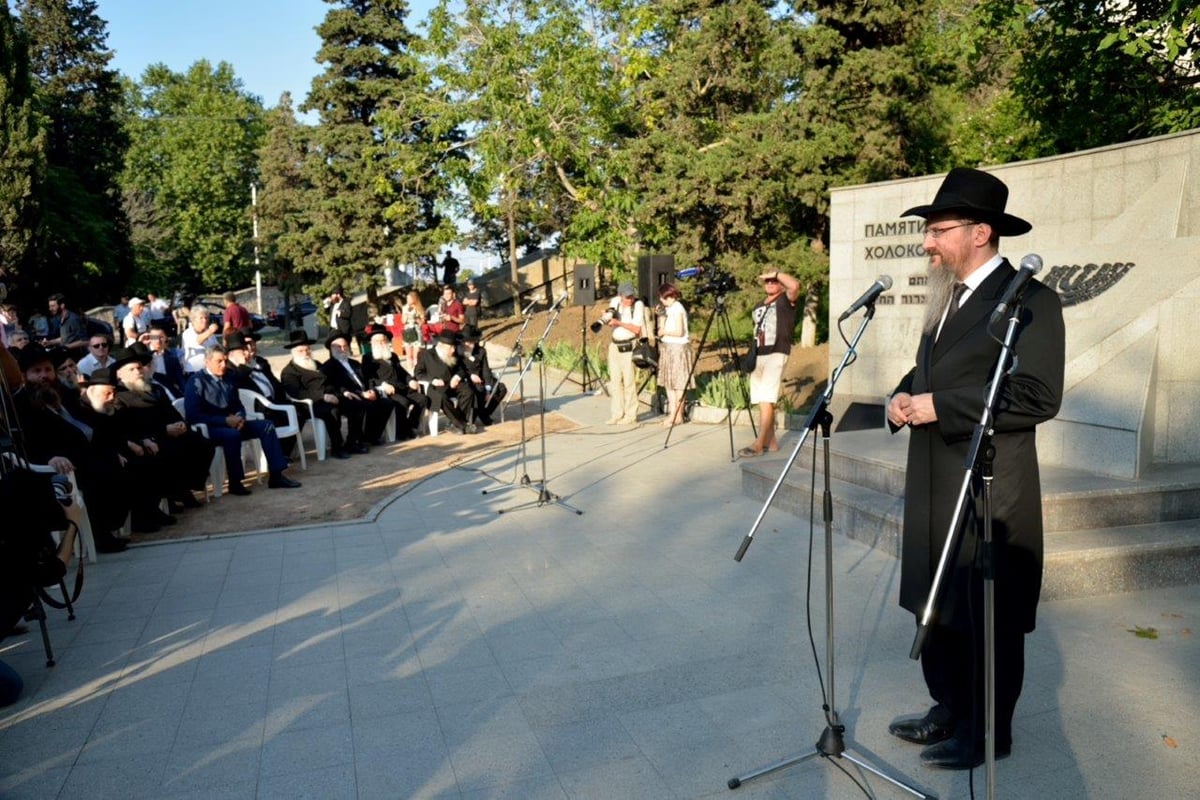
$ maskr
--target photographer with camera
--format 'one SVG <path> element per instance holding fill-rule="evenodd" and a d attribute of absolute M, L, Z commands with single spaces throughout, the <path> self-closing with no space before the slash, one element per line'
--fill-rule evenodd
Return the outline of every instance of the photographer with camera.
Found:
<path fill-rule="evenodd" d="M 758 403 L 760 411 L 760 423 L 758 437 L 748 446 L 741 449 L 738 454 L 746 459 L 778 450 L 778 442 L 775 435 L 775 409 L 782 384 L 782 376 L 792 347 L 800 285 L 796 279 L 778 270 L 770 270 L 759 275 L 766 296 L 752 311 L 755 335 L 754 346 L 756 354 L 755 366 L 749 380 L 751 405 Z"/>
<path fill-rule="evenodd" d="M 636 425 L 638 408 L 637 384 L 632 354 L 637 341 L 641 336 L 645 315 L 643 302 L 635 297 L 635 290 L 631 282 L 620 283 L 618 292 L 598 322 L 592 325 L 593 331 L 598 332 L 605 324 L 612 330 L 612 337 L 608 353 L 608 361 L 610 377 L 611 415 L 606 424 L 612 425 L 619 424 Z"/>

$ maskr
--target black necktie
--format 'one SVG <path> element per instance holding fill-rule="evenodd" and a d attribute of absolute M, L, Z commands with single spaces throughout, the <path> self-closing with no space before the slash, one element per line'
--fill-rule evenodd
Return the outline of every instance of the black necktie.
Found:
<path fill-rule="evenodd" d="M 946 318 L 947 322 L 959 310 L 961 298 L 967 288 L 966 284 L 958 281 L 954 286 Z"/>

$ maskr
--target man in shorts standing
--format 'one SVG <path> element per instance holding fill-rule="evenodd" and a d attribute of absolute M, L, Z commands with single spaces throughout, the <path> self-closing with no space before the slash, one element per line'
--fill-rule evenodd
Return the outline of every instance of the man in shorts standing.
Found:
<path fill-rule="evenodd" d="M 759 404 L 760 422 L 758 436 L 750 445 L 741 449 L 739 455 L 746 458 L 777 450 L 775 407 L 779 397 L 783 374 L 792 346 L 800 287 L 796 279 L 778 270 L 771 270 L 759 275 L 767 296 L 753 309 L 754 333 L 757 344 L 757 356 L 755 368 L 750 377 L 750 404 Z"/>

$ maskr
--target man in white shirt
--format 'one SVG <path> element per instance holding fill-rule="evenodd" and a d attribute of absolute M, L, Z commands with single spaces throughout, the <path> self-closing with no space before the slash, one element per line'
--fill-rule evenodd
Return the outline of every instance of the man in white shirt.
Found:
<path fill-rule="evenodd" d="M 110 356 L 112 344 L 108 336 L 103 334 L 98 334 L 90 337 L 88 345 L 88 354 L 79 360 L 76 366 L 79 373 L 90 378 L 93 372 L 97 369 L 110 366 L 113 361 Z"/>
<path fill-rule="evenodd" d="M 129 299 L 129 312 L 122 322 L 122 326 L 126 342 L 131 342 L 137 341 L 139 336 L 149 330 L 150 317 L 146 310 L 145 301 L 137 297 Z"/>

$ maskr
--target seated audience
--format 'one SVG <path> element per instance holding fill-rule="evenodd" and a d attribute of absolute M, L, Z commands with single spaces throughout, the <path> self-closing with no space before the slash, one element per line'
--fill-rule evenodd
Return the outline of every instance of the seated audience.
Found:
<path fill-rule="evenodd" d="M 30 341 L 30 334 L 23 329 L 18 328 L 9 334 L 8 341 L 8 349 L 15 351 L 20 350 L 28 345 Z"/>
<path fill-rule="evenodd" d="M 363 332 L 368 341 L 368 350 L 363 354 L 362 371 L 368 386 L 394 402 L 397 407 L 397 434 L 400 439 L 414 438 L 419 427 L 421 416 L 429 400 L 419 389 L 419 384 L 405 368 L 392 346 L 393 334 L 383 325 L 371 325 Z"/>
<path fill-rule="evenodd" d="M 150 364 L 152 378 L 169 393 L 171 400 L 183 397 L 186 379 L 182 364 L 178 355 L 169 345 L 168 321 L 160 319 L 151 322 L 150 330 L 142 336 L 141 340 L 149 351 L 151 358 Z"/>
<path fill-rule="evenodd" d="M 288 463 L 281 449 L 274 425 L 268 420 L 246 421 L 235 387 L 226 377 L 228 361 L 224 348 L 217 346 L 208 350 L 205 355 L 204 368 L 196 373 L 185 388 L 185 410 L 188 423 L 204 423 L 208 428 L 209 438 L 223 448 L 231 495 L 246 495 L 251 491 L 243 485 L 244 475 L 241 453 L 241 445 L 244 440 L 258 439 L 268 464 L 269 473 L 268 488 L 298 488 L 302 484 L 283 475 Z"/>
<path fill-rule="evenodd" d="M 480 332 L 477 327 L 469 325 L 464 328 L 459 353 L 470 379 L 470 384 L 475 396 L 476 417 L 485 425 L 493 425 L 493 414 L 507 394 L 507 388 L 502 382 L 498 382 L 490 367 L 486 350 L 480 342 Z"/>
<path fill-rule="evenodd" d="M 328 338 L 326 345 L 332 357 L 319 367 L 336 389 L 342 407 L 358 406 L 363 420 L 363 439 L 370 444 L 382 444 L 385 427 L 396 410 L 396 403 L 382 393 L 369 386 L 363 374 L 361 365 L 350 357 L 350 337 L 340 332 L 336 332 Z"/>
<path fill-rule="evenodd" d="M 183 371 L 189 375 L 204 369 L 206 350 L 219 343 L 218 327 L 210 318 L 207 308 L 198 303 L 191 306 L 189 313 L 189 324 L 181 335 Z"/>
<path fill-rule="evenodd" d="M 312 400 L 315 416 L 324 422 L 330 441 L 331 453 L 334 458 L 343 459 L 349 458 L 351 453 L 362 454 L 370 451 L 362 442 L 362 412 L 359 406 L 343 403 L 336 387 L 321 369 L 321 364 L 312 358 L 311 347 L 313 342 L 301 328 L 290 332 L 288 347 L 291 352 L 291 361 L 281 370 L 280 381 L 290 397 L 299 400 Z M 348 437 L 343 438 L 340 424 L 344 415 L 348 425 Z"/>
<path fill-rule="evenodd" d="M 415 377 L 418 382 L 428 382 L 427 392 L 431 409 L 438 411 L 448 419 L 452 427 L 459 433 L 476 433 L 476 428 L 472 421 L 474 414 L 475 395 L 471 388 L 471 382 L 463 364 L 457 355 L 457 336 L 451 333 L 442 333 L 437 337 L 434 347 L 420 351 Z"/>
<path fill-rule="evenodd" d="M 297 421 L 301 426 L 309 417 L 307 404 L 294 402 L 287 397 L 286 392 L 270 372 L 263 372 L 257 364 L 250 361 L 253 356 L 255 343 L 259 338 L 258 334 L 244 334 L 240 332 L 233 332 L 225 337 L 225 346 L 229 360 L 229 378 L 237 389 L 244 389 L 260 394 L 269 402 L 294 408 Z M 255 410 L 270 419 L 277 429 L 289 425 L 288 414 L 284 411 L 265 407 L 260 405 Z M 298 436 L 292 435 L 280 438 L 285 454 L 291 457 L 295 451 Z"/>

